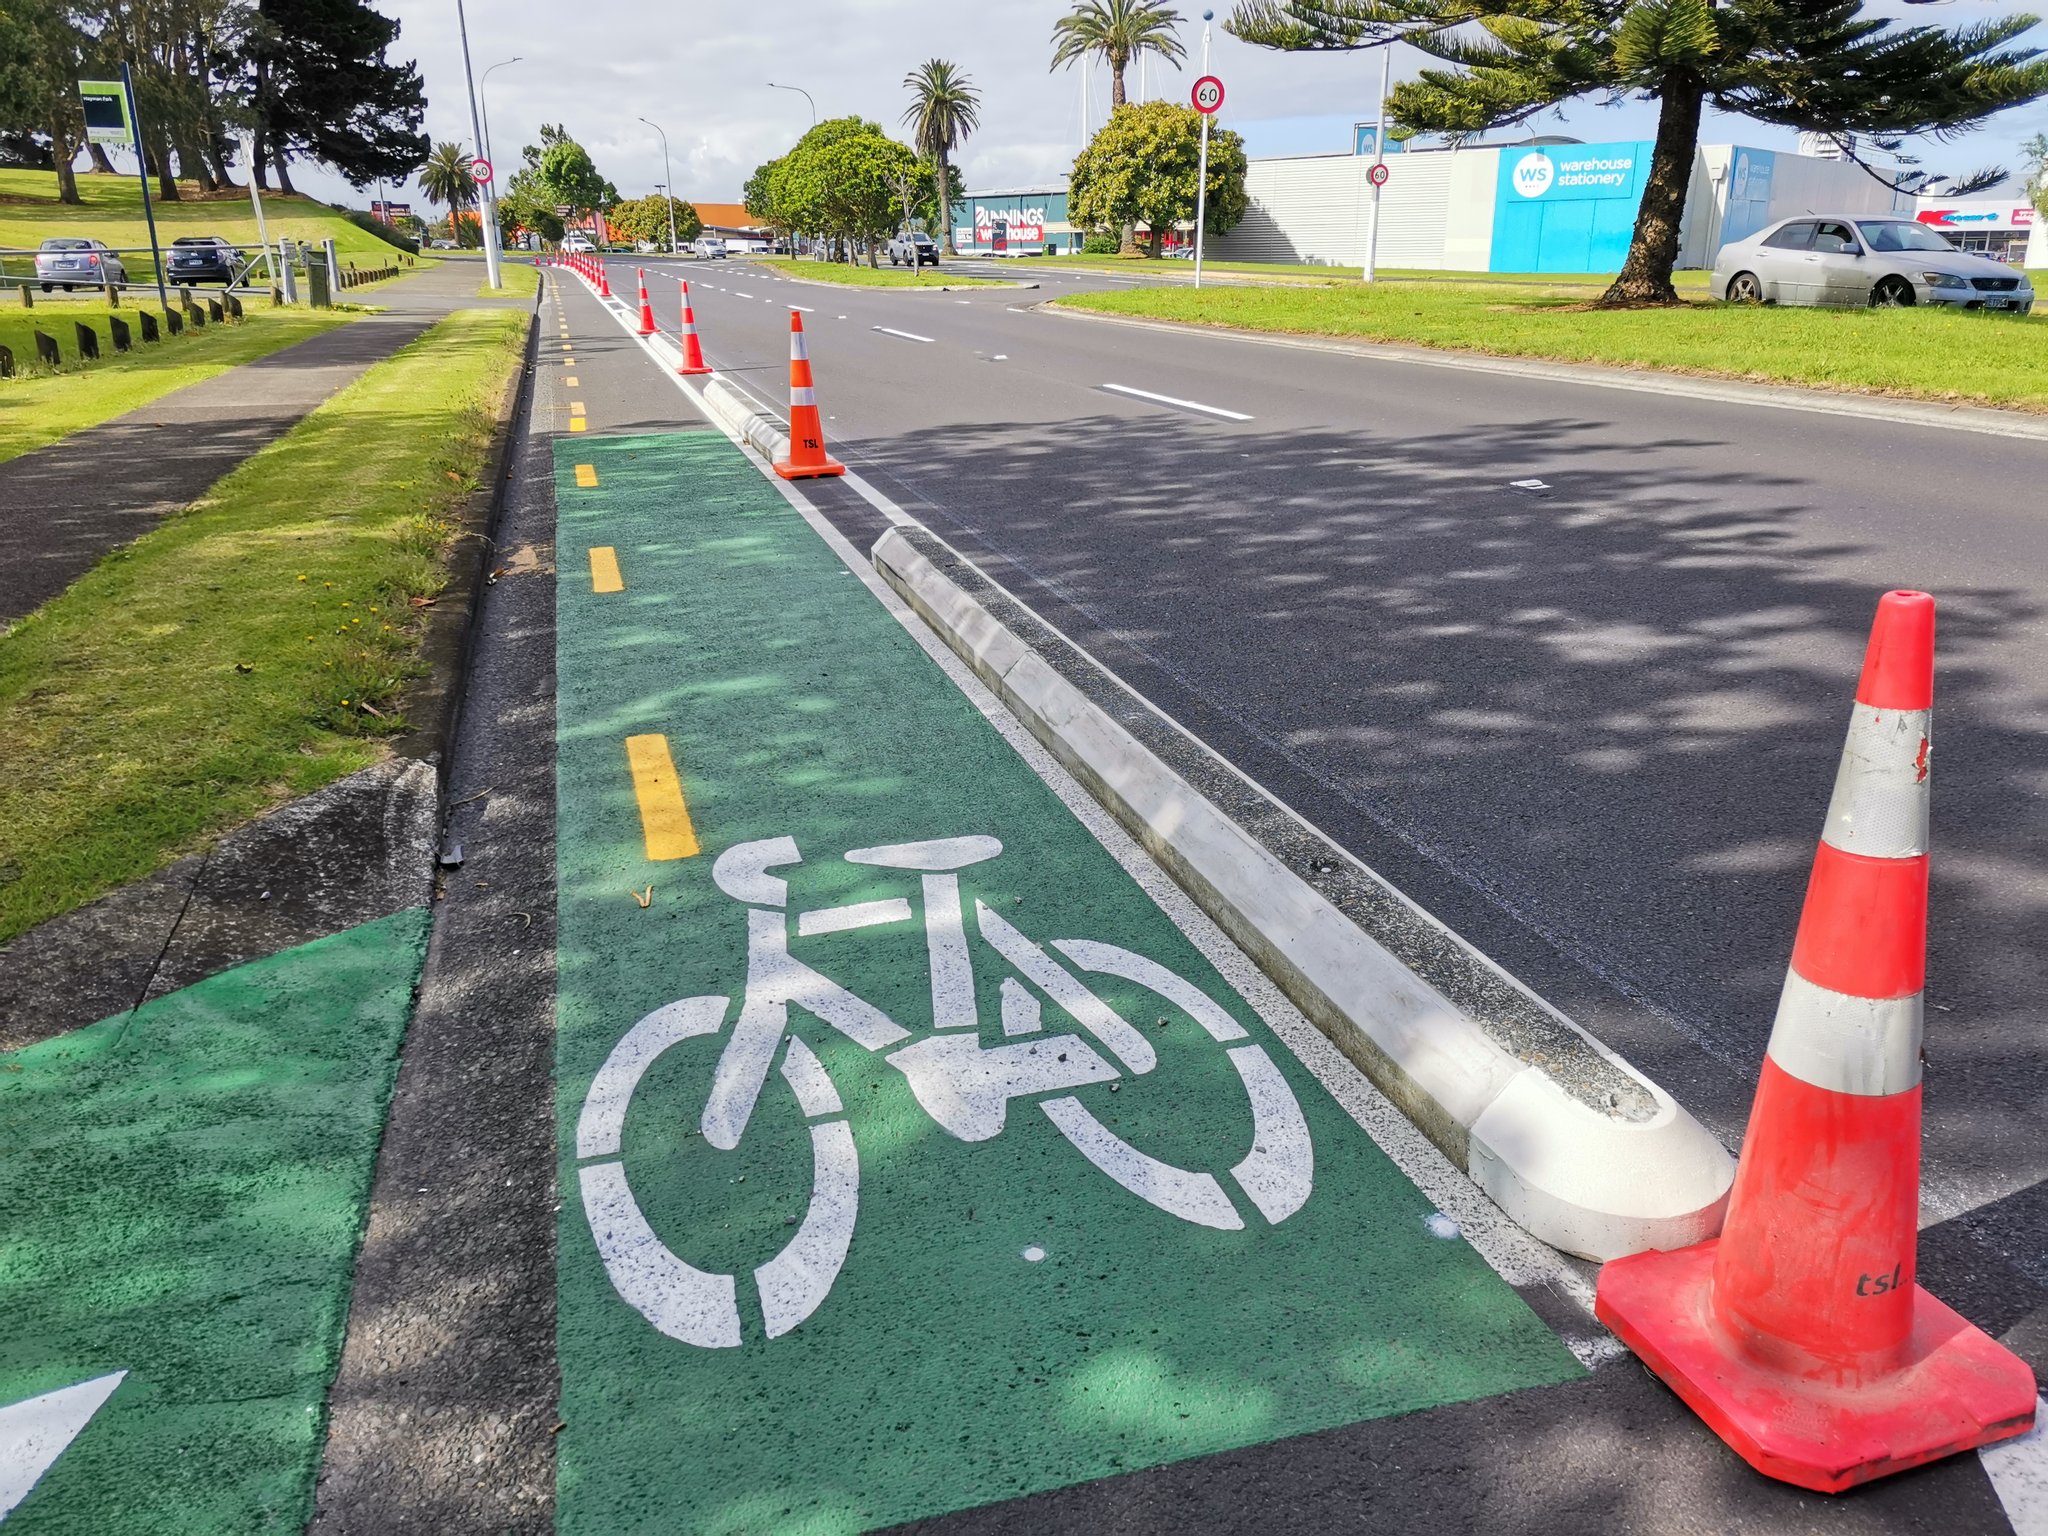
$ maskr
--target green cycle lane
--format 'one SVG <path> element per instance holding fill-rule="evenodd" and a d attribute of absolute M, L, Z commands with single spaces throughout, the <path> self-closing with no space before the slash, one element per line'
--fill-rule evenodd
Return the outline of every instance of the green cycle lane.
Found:
<path fill-rule="evenodd" d="M 102 1022 L 0 1056 L 0 1141 L 7 1175 L 0 1185 L 0 1516 L 6 1534 L 300 1532 L 310 1515 L 328 1389 L 340 1354 L 351 1276 L 381 1132 L 431 915 L 421 907 L 226 972 Z"/>
<path fill-rule="evenodd" d="M 700 433 L 558 440 L 559 1348 L 558 1529 L 569 1533 L 855 1531 L 1360 1420 L 1577 1376 L 1575 1360 L 1466 1244 L 1430 1233 L 1430 1206 L 798 514 L 725 439 Z"/>

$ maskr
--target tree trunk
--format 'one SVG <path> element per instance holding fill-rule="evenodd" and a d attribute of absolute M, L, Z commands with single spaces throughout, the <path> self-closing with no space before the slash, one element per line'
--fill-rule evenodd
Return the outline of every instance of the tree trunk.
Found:
<path fill-rule="evenodd" d="M 88 143 L 87 147 L 91 171 L 96 174 L 104 174 L 111 175 L 118 174 L 107 155 L 103 146 L 97 143 Z"/>
<path fill-rule="evenodd" d="M 149 157 L 152 169 L 158 180 L 157 197 L 162 202 L 180 201 L 180 197 L 167 142 L 158 134 L 151 145 Z"/>
<path fill-rule="evenodd" d="M 1126 98 L 1124 74 L 1124 64 L 1110 60 L 1112 72 L 1112 111 L 1126 105 Z"/>
<path fill-rule="evenodd" d="M 296 191 L 290 180 L 288 170 L 288 157 L 281 147 L 272 147 L 271 160 L 277 175 L 278 189 L 281 194 L 297 196 Z"/>
<path fill-rule="evenodd" d="M 1679 253 L 1680 229 L 1696 153 L 1705 90 L 1699 78 L 1688 70 L 1673 70 L 1663 81 L 1659 122 L 1650 169 L 1624 268 L 1598 302 L 1603 307 L 1665 306 L 1681 304 L 1671 278 Z"/>
<path fill-rule="evenodd" d="M 945 255 L 957 256 L 950 216 L 950 170 L 946 151 L 942 146 L 935 156 L 937 179 L 936 189 L 939 219 L 942 227 L 942 249 Z"/>
<path fill-rule="evenodd" d="M 52 155 L 56 176 L 60 203 L 75 205 L 82 203 L 72 163 L 75 151 L 69 138 L 62 105 L 53 112 L 49 127 Z"/>

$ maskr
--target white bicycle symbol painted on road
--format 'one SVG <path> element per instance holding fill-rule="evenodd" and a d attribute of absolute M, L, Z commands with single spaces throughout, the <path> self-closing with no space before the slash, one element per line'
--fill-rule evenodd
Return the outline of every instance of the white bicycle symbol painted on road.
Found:
<path fill-rule="evenodd" d="M 916 1101 L 941 1128 L 965 1143 L 987 1141 L 1003 1132 L 1013 1099 L 1028 1098 L 1089 1163 L 1140 1199 L 1192 1225 L 1241 1230 L 1245 1219 L 1216 1176 L 1149 1156 L 1104 1125 L 1070 1090 L 1152 1072 L 1158 1056 L 1146 1036 L 1093 993 L 1076 972 L 1121 978 L 1184 1010 L 1225 1052 L 1250 1099 L 1251 1148 L 1228 1174 L 1263 1219 L 1277 1225 L 1302 1208 L 1313 1186 L 1313 1146 L 1299 1102 L 1263 1047 L 1199 988 L 1153 960 L 1110 943 L 1062 938 L 1043 948 L 979 899 L 973 903 L 977 931 L 1017 975 L 1000 983 L 1002 1044 L 983 1046 L 958 871 L 1002 853 L 995 837 L 967 836 L 853 850 L 847 862 L 919 873 L 928 952 L 934 1033 L 915 1041 L 903 1025 L 789 953 L 788 882 L 769 871 L 802 862 L 792 837 L 740 843 L 717 858 L 712 875 L 721 892 L 749 906 L 747 975 L 742 1006 L 717 1064 L 699 1126 L 707 1143 L 722 1152 L 738 1147 L 784 1042 L 779 1073 L 809 1125 L 814 1168 L 810 1203 L 792 1239 L 753 1274 L 770 1339 L 795 1329 L 823 1303 L 846 1260 L 858 1212 L 859 1160 L 839 1093 L 819 1058 L 789 1026 L 792 1004 L 883 1059 L 903 1074 Z M 697 996 L 670 1003 L 643 1018 L 616 1044 L 592 1082 L 576 1128 L 579 1160 L 581 1195 L 598 1251 L 620 1296 L 669 1337 L 709 1349 L 742 1344 L 736 1275 L 696 1269 L 667 1246 L 640 1211 L 620 1156 L 623 1128 L 636 1086 L 664 1052 L 683 1041 L 718 1033 L 731 1006 L 727 996 Z M 795 920 L 799 938 L 911 921 L 910 902 L 900 897 L 804 911 Z M 1043 1032 L 1041 993 L 1094 1037 Z"/>

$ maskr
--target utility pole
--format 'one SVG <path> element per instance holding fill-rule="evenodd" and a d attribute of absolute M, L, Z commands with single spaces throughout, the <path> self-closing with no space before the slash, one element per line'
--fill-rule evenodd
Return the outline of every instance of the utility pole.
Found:
<path fill-rule="evenodd" d="M 1367 250 L 1362 269 L 1362 281 L 1369 284 L 1376 280 L 1376 260 L 1381 208 L 1383 173 L 1378 172 L 1385 160 L 1386 101 L 1390 86 L 1391 40 L 1381 45 L 1383 65 L 1375 134 L 1374 174 L 1371 181 L 1371 207 Z"/>
<path fill-rule="evenodd" d="M 1194 236 L 1194 286 L 1199 289 L 1202 283 L 1203 270 L 1207 172 L 1212 111 L 1202 111 L 1201 116 L 1197 206 Z M 1202 37 L 1202 77 L 1206 78 L 1209 73 L 1212 10 L 1205 9 L 1202 14 L 1204 26 Z"/>
<path fill-rule="evenodd" d="M 487 271 L 487 286 L 495 289 L 502 286 L 499 238 L 493 181 L 477 183 L 483 242 Z M 485 155 L 485 141 L 482 130 L 474 75 L 471 62 L 462 0 L 455 0 L 472 120 L 473 135 L 480 155 Z"/>

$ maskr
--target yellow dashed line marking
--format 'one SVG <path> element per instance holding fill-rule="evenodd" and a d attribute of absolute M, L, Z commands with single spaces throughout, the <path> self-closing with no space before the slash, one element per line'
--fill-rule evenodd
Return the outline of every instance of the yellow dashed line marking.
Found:
<path fill-rule="evenodd" d="M 571 417 L 567 430 L 573 433 L 579 433 L 587 430 L 586 418 L 580 416 Z"/>
<path fill-rule="evenodd" d="M 607 545 L 589 549 L 592 585 L 594 593 L 614 593 L 624 590 L 624 584 L 615 549 Z"/>
<path fill-rule="evenodd" d="M 594 466 L 590 464 L 577 464 L 575 468 L 575 483 L 580 488 L 593 488 L 599 486 L 599 478 Z"/>
<path fill-rule="evenodd" d="M 625 738 L 625 748 L 641 815 L 647 858 L 659 861 L 693 857 L 700 851 L 666 738 L 660 734 L 646 734 Z"/>
<path fill-rule="evenodd" d="M 579 401 L 572 401 L 568 407 L 572 415 L 581 416 L 586 414 L 586 409 L 584 403 Z"/>
<path fill-rule="evenodd" d="M 574 376 L 566 376 L 561 382 L 567 387 L 576 387 L 580 385 L 580 380 Z"/>

